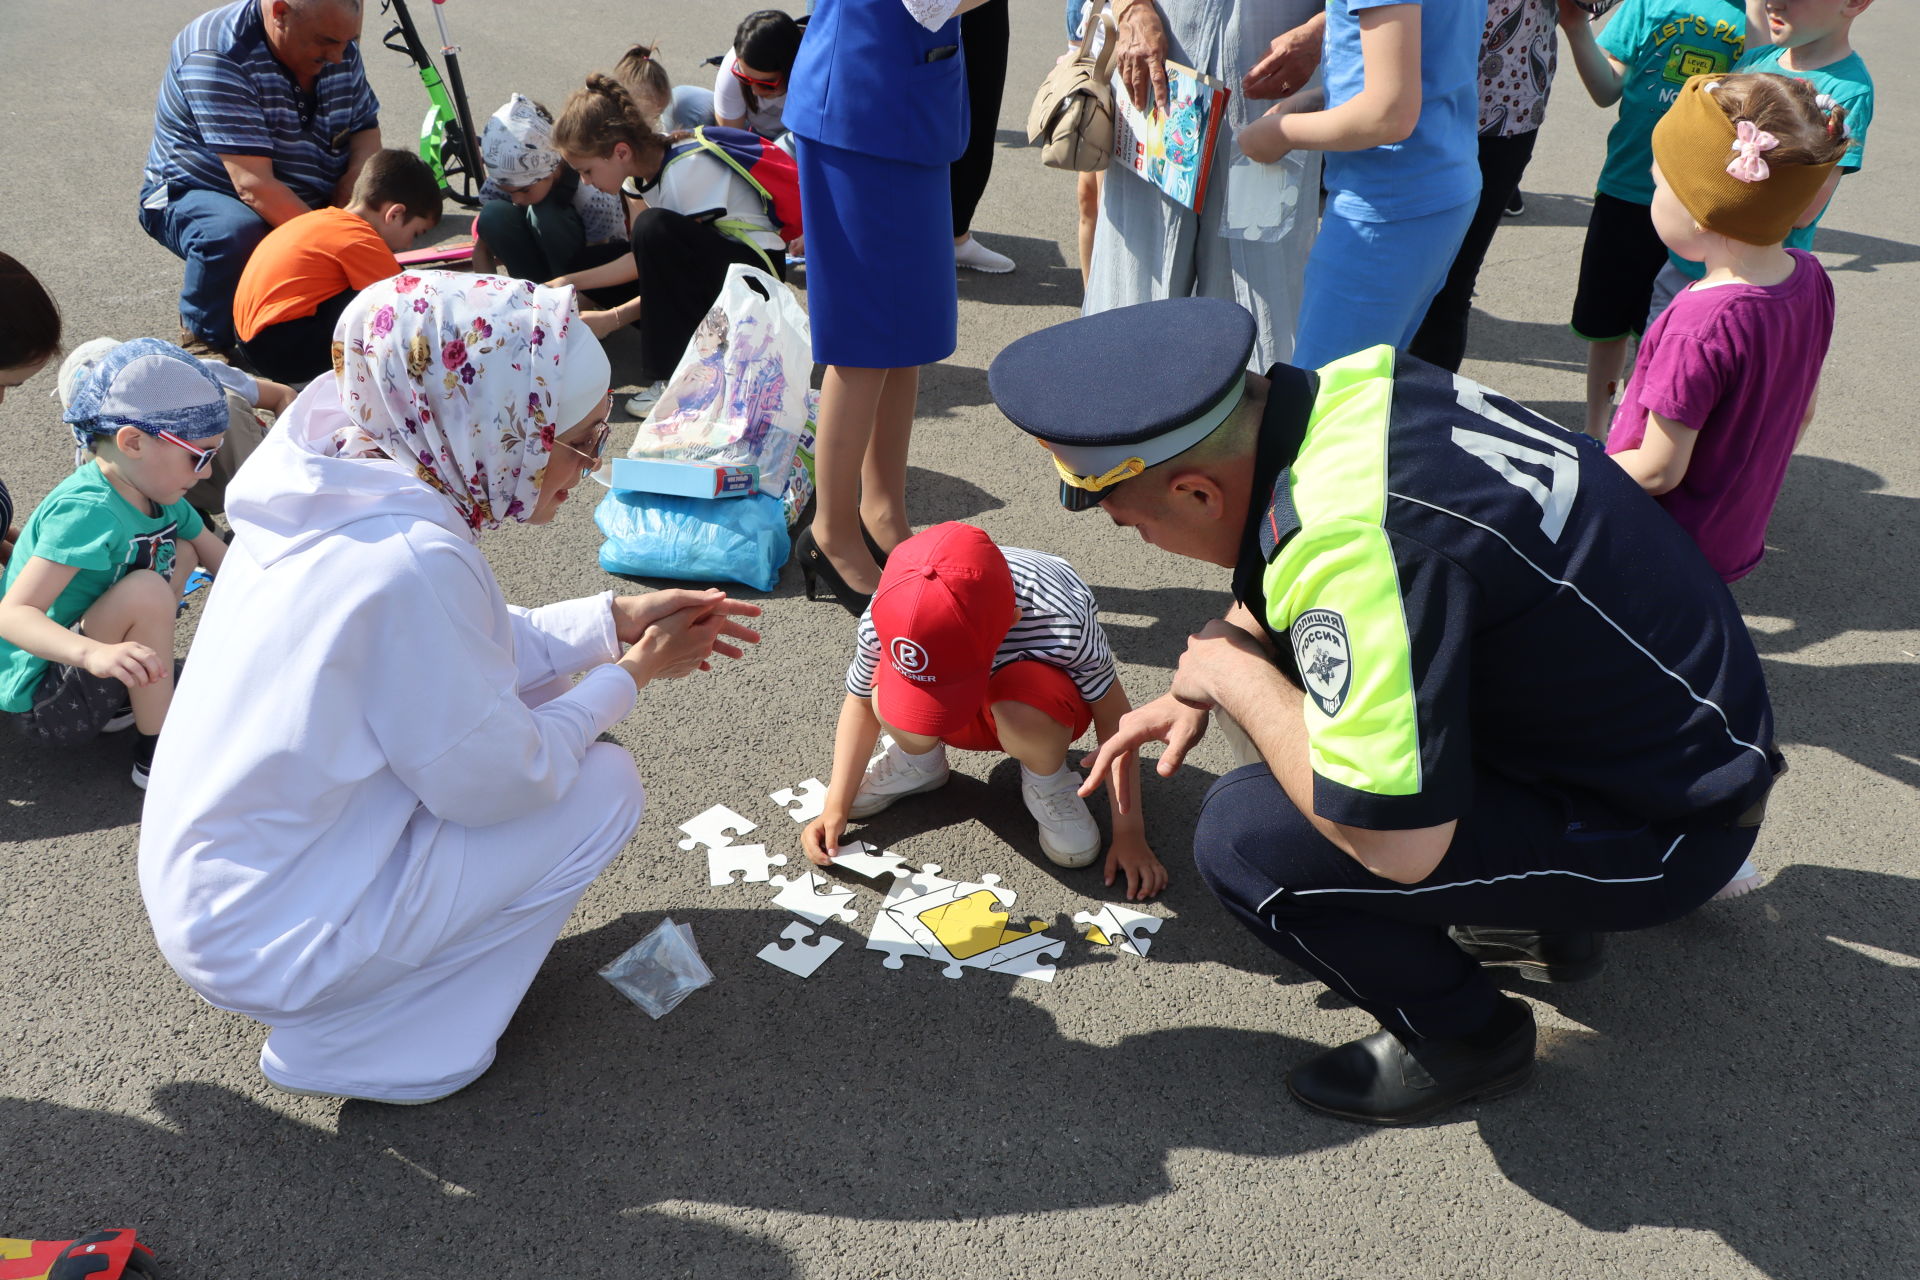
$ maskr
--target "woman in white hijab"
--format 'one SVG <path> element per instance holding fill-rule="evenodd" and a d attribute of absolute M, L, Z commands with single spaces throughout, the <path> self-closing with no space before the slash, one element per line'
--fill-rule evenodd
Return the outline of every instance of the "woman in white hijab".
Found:
<path fill-rule="evenodd" d="M 545 524 L 606 447 L 608 359 L 580 319 L 573 292 L 495 277 L 420 271 L 372 285 L 347 309 L 335 334 L 335 377 L 312 383 L 229 487 L 226 512 L 236 534 L 200 627 L 154 768 L 142 825 L 140 883 L 161 949 L 182 977 L 212 1003 L 270 1024 L 260 1063 L 270 1083 L 288 1091 L 401 1103 L 433 1102 L 472 1082 L 492 1063 L 495 1043 L 584 889 L 621 850 L 638 823 L 644 797 L 629 753 L 595 738 L 623 718 L 650 679 L 683 676 L 759 637 L 732 618 L 760 612 L 717 591 L 592 598 L 521 611 L 506 604 L 475 538 L 507 520 Z"/>

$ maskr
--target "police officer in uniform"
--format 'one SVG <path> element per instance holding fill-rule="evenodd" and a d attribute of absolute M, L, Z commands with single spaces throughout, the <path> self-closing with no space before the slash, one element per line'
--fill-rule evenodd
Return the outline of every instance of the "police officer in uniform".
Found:
<path fill-rule="evenodd" d="M 1503 994 L 1484 970 L 1500 964 L 1547 981 L 1587 978 L 1600 967 L 1599 933 L 1660 925 L 1693 911 L 1735 875 L 1753 844 L 1778 762 L 1761 666 L 1733 600 L 1684 532 L 1597 448 L 1495 392 L 1381 346 L 1310 371 L 1283 365 L 1247 373 L 1255 326 L 1245 311 L 1224 299 L 1170 299 L 1069 321 L 1014 342 L 992 363 L 989 388 L 1004 414 L 1051 450 L 1068 510 L 1095 507 L 1162 550 L 1235 569 L 1233 609 L 1191 638 L 1167 695 L 1131 713 L 1093 761 L 1087 791 L 1107 781 L 1131 804 L 1119 760 L 1146 741 L 1166 742 L 1160 773 L 1172 773 L 1218 711 L 1244 731 L 1245 762 L 1209 790 L 1195 833 L 1195 864 L 1224 905 L 1258 937 L 1377 1018 L 1383 1030 L 1296 1066 L 1287 1085 L 1303 1104 L 1356 1121 L 1400 1125 L 1522 1087 L 1532 1074 L 1536 1033 L 1529 1004 Z"/>

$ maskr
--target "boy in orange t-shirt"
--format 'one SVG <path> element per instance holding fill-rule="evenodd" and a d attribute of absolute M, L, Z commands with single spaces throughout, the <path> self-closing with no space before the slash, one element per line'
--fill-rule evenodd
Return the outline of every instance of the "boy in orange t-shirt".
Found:
<path fill-rule="evenodd" d="M 265 375 L 286 382 L 303 382 L 330 370 L 333 329 L 341 313 L 363 287 L 399 273 L 396 253 L 410 249 L 418 235 L 439 223 L 442 207 L 442 190 L 428 165 L 410 152 L 388 148 L 368 158 L 345 208 L 327 207 L 296 217 L 270 232 L 253 252 L 243 272 L 234 299 L 235 328 L 245 360 Z"/>

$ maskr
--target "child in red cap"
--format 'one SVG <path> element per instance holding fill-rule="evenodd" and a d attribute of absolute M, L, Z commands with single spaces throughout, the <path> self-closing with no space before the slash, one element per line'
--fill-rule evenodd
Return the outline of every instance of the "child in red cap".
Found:
<path fill-rule="evenodd" d="M 1041 849 L 1059 867 L 1086 867 L 1100 852 L 1100 832 L 1078 791 L 1083 779 L 1067 762 L 1067 751 L 1091 724 L 1104 742 L 1129 709 L 1090 589 L 1064 560 L 1040 552 L 996 546 L 982 530 L 963 523 L 945 523 L 901 542 L 888 557 L 879 586 L 861 621 L 835 740 L 835 760 L 824 811 L 804 832 L 805 851 L 817 865 L 829 865 L 851 820 L 871 817 L 904 797 L 936 789 L 949 779 L 945 748 L 1004 751 L 1021 763 L 1023 799 L 1038 823 Z M 1137 809 L 1113 814 L 1113 835 L 1105 867 L 1106 884 L 1124 874 L 1129 899 L 1150 898 L 1166 885 L 1166 870 L 1146 843 L 1142 815 Z M 872 752 L 884 729 L 889 742 L 877 756 Z"/>

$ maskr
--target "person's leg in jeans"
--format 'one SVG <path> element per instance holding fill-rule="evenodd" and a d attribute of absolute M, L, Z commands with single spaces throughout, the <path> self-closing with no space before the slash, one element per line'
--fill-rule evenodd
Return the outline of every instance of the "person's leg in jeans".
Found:
<path fill-rule="evenodd" d="M 231 308 L 239 279 L 249 255 L 270 230 L 267 222 L 235 196 L 195 189 L 176 191 L 162 209 L 141 209 L 140 220 L 147 233 L 185 261 L 179 309 L 183 329 L 222 352 L 231 350 L 236 342 Z"/>
<path fill-rule="evenodd" d="M 1476 210 L 1442 287 L 1428 307 L 1426 315 L 1408 350 L 1419 358 L 1456 373 L 1464 358 L 1471 306 L 1478 274 L 1509 200 L 1517 190 L 1536 143 L 1537 129 L 1509 136 L 1483 135 L 1479 138 L 1479 162 L 1483 187 Z"/>

